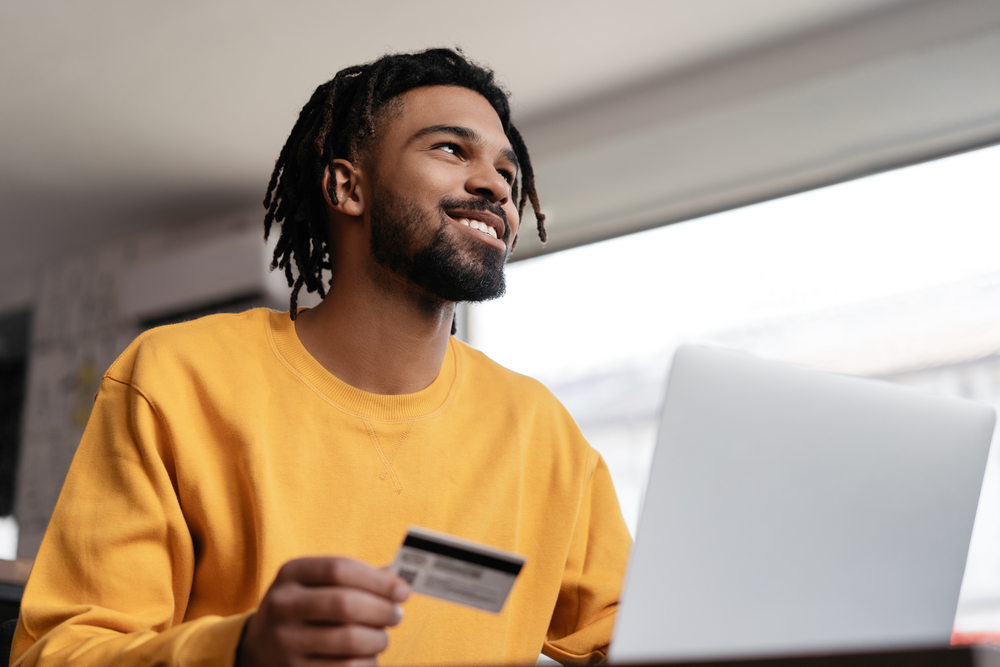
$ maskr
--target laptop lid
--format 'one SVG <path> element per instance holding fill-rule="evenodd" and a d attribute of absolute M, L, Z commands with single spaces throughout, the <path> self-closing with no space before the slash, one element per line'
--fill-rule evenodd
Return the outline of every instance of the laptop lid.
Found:
<path fill-rule="evenodd" d="M 620 602 L 609 658 L 617 663 L 761 656 L 948 644 L 995 419 L 994 409 L 971 401 L 933 396 L 882 381 L 851 377 L 762 360 L 736 351 L 687 346 L 677 350 L 670 373 L 661 425 L 631 562 Z"/>

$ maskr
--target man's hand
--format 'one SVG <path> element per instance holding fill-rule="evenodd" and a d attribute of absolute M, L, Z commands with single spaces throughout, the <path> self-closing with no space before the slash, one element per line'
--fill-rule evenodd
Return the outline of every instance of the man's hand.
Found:
<path fill-rule="evenodd" d="M 389 640 L 385 628 L 399 623 L 403 612 L 397 604 L 406 600 L 410 592 L 408 584 L 396 575 L 352 559 L 333 557 L 313 557 L 290 561 L 283 566 L 254 614 L 248 619 L 240 645 L 238 667 L 297 667 L 301 665 L 329 665 L 363 667 L 376 664 L 376 656 L 386 648 Z"/>

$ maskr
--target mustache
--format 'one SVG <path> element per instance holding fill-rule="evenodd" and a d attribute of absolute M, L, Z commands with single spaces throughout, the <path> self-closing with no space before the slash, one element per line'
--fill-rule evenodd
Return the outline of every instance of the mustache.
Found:
<path fill-rule="evenodd" d="M 445 211 L 452 209 L 459 209 L 473 211 L 483 211 L 491 213 L 500 218 L 504 224 L 504 234 L 502 240 L 507 241 L 510 234 L 510 227 L 506 213 L 500 205 L 479 197 L 464 199 L 446 197 L 441 200 L 440 205 L 441 209 Z"/>

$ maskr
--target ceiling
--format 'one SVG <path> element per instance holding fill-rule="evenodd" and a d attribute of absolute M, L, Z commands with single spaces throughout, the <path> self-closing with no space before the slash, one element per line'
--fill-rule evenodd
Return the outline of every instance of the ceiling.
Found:
<path fill-rule="evenodd" d="M 275 158 L 301 107 L 315 87 L 345 66 L 375 58 L 385 52 L 442 45 L 462 47 L 468 55 L 495 68 L 512 94 L 517 122 L 556 115 L 614 89 L 894 5 L 912 4 L 913 0 L 623 0 L 617 2 L 512 0 L 502 4 L 448 0 L 341 2 L 210 1 L 66 3 L 6 0 L 0 10 L 0 216 L 0 276 L 29 273 L 47 263 L 126 234 L 166 225 L 181 225 L 225 211 L 254 205 L 260 199 Z"/>

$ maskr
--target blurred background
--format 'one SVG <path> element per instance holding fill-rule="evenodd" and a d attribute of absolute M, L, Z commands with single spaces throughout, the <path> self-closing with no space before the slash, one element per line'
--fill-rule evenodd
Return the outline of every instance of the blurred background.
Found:
<path fill-rule="evenodd" d="M 277 154 L 311 90 L 342 68 L 393 51 L 455 45 L 495 69 L 512 95 L 514 118 L 532 153 L 550 234 L 546 247 L 525 233 L 508 270 L 509 294 L 502 300 L 461 309 L 460 335 L 507 367 L 540 378 L 560 397 L 610 465 L 627 522 L 634 532 L 671 353 L 681 342 L 705 342 L 1000 405 L 1000 4 L 995 0 L 737 0 L 424 2 L 59 2 L 7 0 L 0 9 L 0 556 L 0 612 L 16 603 L 105 369 L 142 329 L 207 313 L 261 306 L 288 309 L 284 279 L 268 273 L 260 202 Z M 1000 631 L 1000 459 L 989 463 L 955 627 L 964 631 Z"/>

